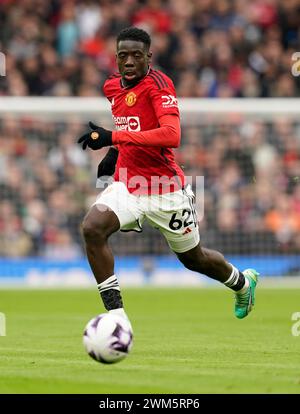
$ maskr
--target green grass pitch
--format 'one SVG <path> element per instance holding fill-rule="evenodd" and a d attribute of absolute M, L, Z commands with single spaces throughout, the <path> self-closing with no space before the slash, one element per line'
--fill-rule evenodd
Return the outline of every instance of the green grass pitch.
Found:
<path fill-rule="evenodd" d="M 293 336 L 291 332 L 292 324 L 291 315 L 295 312 L 300 312 L 300 291 L 285 289 L 257 289 L 257 308 L 244 320 L 237 320 L 233 314 L 233 294 L 225 289 L 145 289 L 124 289 L 123 296 L 134 328 L 135 340 L 132 352 L 128 358 L 114 365 L 103 365 L 92 360 L 85 352 L 82 345 L 82 335 L 85 324 L 97 314 L 104 311 L 96 290 L 1 290 L 0 295 L 0 311 L 6 314 L 7 324 L 7 337 L 0 337 L 0 393 L 84 393 L 103 394 L 126 393 L 196 393 L 300 393 L 300 336 Z"/>

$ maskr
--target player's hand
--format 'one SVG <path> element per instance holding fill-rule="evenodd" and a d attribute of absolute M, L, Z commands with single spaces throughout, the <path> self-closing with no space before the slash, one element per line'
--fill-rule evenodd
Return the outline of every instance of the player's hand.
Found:
<path fill-rule="evenodd" d="M 89 123 L 89 127 L 90 127 L 92 131 L 80 137 L 77 142 L 82 145 L 82 149 L 84 150 L 88 147 L 94 150 L 97 150 L 107 146 L 111 146 L 112 144 L 112 131 L 107 130 L 94 124 L 94 123 L 90 121 Z"/>
<path fill-rule="evenodd" d="M 115 147 L 111 147 L 104 158 L 102 160 L 98 165 L 97 178 L 99 178 L 103 176 L 113 176 L 114 172 L 115 172 L 115 168 L 118 156 L 118 151 Z"/>

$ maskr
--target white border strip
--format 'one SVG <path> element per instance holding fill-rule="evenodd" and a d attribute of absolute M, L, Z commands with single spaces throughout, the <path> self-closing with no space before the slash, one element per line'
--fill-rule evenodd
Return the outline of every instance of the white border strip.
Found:
<path fill-rule="evenodd" d="M 242 99 L 238 98 L 230 99 L 200 98 L 183 98 L 178 100 L 181 113 L 200 114 L 228 113 L 272 115 L 276 114 L 291 115 L 300 114 L 300 98 L 261 98 L 257 99 L 247 98 Z M 82 114 L 94 112 L 98 113 L 102 111 L 110 112 L 110 105 L 106 98 L 100 97 L 84 98 L 78 97 L 0 97 L 0 113 L 16 113 L 20 114 L 29 113 L 33 114 L 38 113 L 48 113 L 46 114 L 65 113 L 74 114 L 78 113 Z"/>

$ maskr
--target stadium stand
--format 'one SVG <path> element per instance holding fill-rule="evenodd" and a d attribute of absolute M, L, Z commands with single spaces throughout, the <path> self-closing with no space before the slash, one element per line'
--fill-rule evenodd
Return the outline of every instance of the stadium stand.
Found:
<path fill-rule="evenodd" d="M 200 226 L 203 243 L 229 254 L 256 254 L 295 253 L 300 251 L 300 140 L 300 122 L 281 117 L 270 122 L 241 120 L 224 123 L 188 126 L 185 122 L 182 132 L 182 146 L 176 150 L 176 158 L 184 168 L 186 176 L 205 176 L 204 214 Z M 98 191 L 95 187 L 97 162 L 107 153 L 105 149 L 95 152 L 83 152 L 74 139 L 86 128 L 75 116 L 71 121 L 57 121 L 5 115 L 0 120 L 0 235 L 0 256 L 33 256 L 74 258 L 81 255 L 81 242 L 78 226 Z M 169 252 L 166 243 L 156 231 L 149 228 L 145 232 L 147 237 L 141 236 L 136 244 L 136 233 L 118 236 L 113 249 L 119 254 L 160 254 Z M 198 214 L 202 216 L 201 205 L 197 205 Z"/>
<path fill-rule="evenodd" d="M 300 0 L 258 0 L 251 2 L 240 0 L 186 0 L 184 9 L 180 0 L 61 1 L 55 0 L 0 0 L 0 49 L 6 56 L 6 77 L 0 77 L 0 96 L 58 96 L 101 97 L 104 79 L 115 70 L 115 36 L 124 27 L 133 24 L 149 30 L 153 39 L 153 66 L 164 71 L 174 80 L 178 95 L 183 98 L 291 98 L 299 96 L 300 76 L 291 76 L 292 54 L 300 50 Z M 201 222 L 201 239 L 204 244 L 230 255 L 292 255 L 300 252 L 300 118 L 275 117 L 269 120 L 239 118 L 230 122 L 193 124 L 184 119 L 182 131 L 182 145 L 176 152 L 177 159 L 189 176 L 205 176 L 205 214 Z M 34 257 L 68 259 L 83 257 L 82 243 L 79 232 L 79 224 L 98 191 L 95 186 L 96 166 L 107 150 L 85 153 L 76 144 L 76 139 L 85 129 L 82 118 L 48 120 L 2 112 L 0 119 L 0 257 Z M 156 231 L 148 227 L 137 244 L 135 234 L 117 235 L 112 240 L 116 254 L 156 255 L 169 253 L 166 242 Z"/>
<path fill-rule="evenodd" d="M 173 78 L 179 96 L 216 97 L 294 97 L 299 95 L 299 78 L 290 76 L 291 54 L 299 50 L 300 0 L 257 0 L 249 2 L 242 0 L 185 0 L 183 8 L 181 0 L 149 0 L 145 1 L 129 0 L 83 0 L 60 1 L 56 0 L 0 0 L 0 50 L 7 55 L 7 82 L 2 81 L 0 85 L 0 95 L 102 96 L 102 85 L 107 75 L 115 70 L 114 51 L 116 33 L 123 28 L 132 24 L 148 29 L 153 39 L 153 64 Z"/>

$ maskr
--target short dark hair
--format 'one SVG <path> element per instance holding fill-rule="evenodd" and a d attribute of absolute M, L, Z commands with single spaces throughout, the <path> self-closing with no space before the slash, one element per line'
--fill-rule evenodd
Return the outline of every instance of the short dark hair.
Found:
<path fill-rule="evenodd" d="M 120 41 L 127 40 L 131 40 L 138 41 L 144 43 L 147 47 L 147 49 L 149 49 L 151 44 L 151 39 L 148 33 L 142 29 L 140 29 L 136 27 L 129 27 L 124 29 L 118 34 L 117 39 L 117 45 L 118 45 Z"/>

